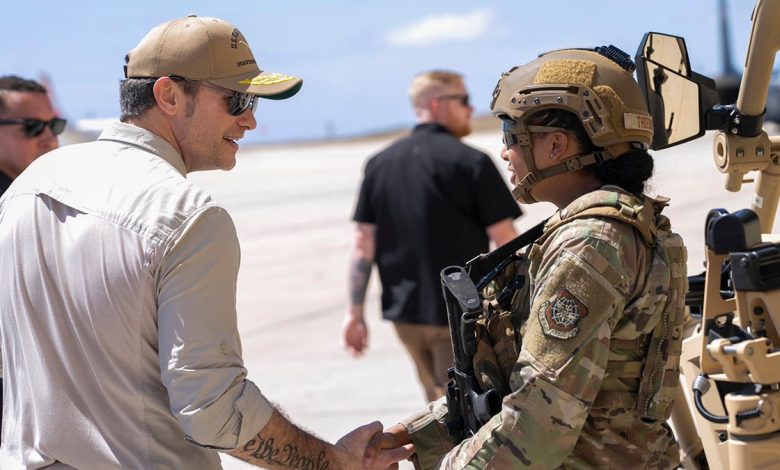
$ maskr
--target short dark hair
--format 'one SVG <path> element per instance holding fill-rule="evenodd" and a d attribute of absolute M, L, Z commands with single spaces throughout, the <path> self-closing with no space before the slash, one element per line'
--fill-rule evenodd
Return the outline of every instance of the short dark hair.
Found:
<path fill-rule="evenodd" d="M 129 119 L 139 117 L 156 104 L 153 92 L 153 85 L 156 79 L 152 78 L 131 78 L 120 81 L 120 121 L 125 122 Z"/>
<path fill-rule="evenodd" d="M 6 112 L 6 104 L 3 98 L 3 91 L 7 91 L 26 92 L 47 94 L 47 91 L 45 87 L 37 81 L 14 75 L 5 75 L 0 77 L 0 113 Z"/>
<path fill-rule="evenodd" d="M 153 91 L 153 86 L 158 78 L 128 78 L 120 81 L 120 121 L 124 122 L 141 116 L 154 106 L 156 106 L 156 102 Z M 186 80 L 181 80 L 183 89 L 188 98 L 195 95 L 199 86 L 197 82 Z M 194 100 L 191 109 L 188 102 L 187 115 L 191 115 L 194 111 Z"/>
<path fill-rule="evenodd" d="M 646 182 L 652 175 L 654 167 L 654 162 L 652 157 L 647 151 L 639 149 L 633 149 L 614 159 L 606 160 L 600 164 L 587 166 L 584 170 L 594 175 L 604 185 L 615 185 L 637 196 L 641 196 L 645 189 Z M 560 127 L 569 130 L 582 147 L 584 153 L 589 153 L 597 149 L 588 136 L 580 120 L 575 114 L 561 109 L 553 108 L 539 111 L 530 116 L 526 121 L 526 125 L 534 125 Z"/>

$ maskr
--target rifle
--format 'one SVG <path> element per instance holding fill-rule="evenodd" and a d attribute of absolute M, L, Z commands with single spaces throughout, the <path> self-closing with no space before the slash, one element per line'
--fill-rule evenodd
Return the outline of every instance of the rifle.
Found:
<path fill-rule="evenodd" d="M 480 291 L 486 286 L 514 259 L 517 251 L 539 238 L 543 232 L 546 219 L 491 253 L 479 255 L 467 262 L 465 269 L 459 266 L 450 266 L 441 271 L 441 279 L 453 347 L 454 367 L 448 369 L 449 384 L 447 389 L 448 419 L 446 423 L 447 432 L 455 444 L 472 435 L 493 416 L 500 411 L 502 398 L 497 389 L 481 390 L 473 370 L 473 361 L 477 346 L 475 324 L 483 313 Z"/>
<path fill-rule="evenodd" d="M 473 360 L 477 345 L 475 330 L 475 324 L 482 314 L 482 303 L 476 287 L 464 268 L 459 266 L 451 266 L 441 270 L 441 278 L 452 342 L 455 366 L 448 369 L 449 381 L 446 394 L 448 409 L 448 418 L 445 424 L 449 436 L 455 444 L 472 435 L 496 414 L 500 411 L 502 398 L 496 389 L 481 390 L 474 373 Z"/>

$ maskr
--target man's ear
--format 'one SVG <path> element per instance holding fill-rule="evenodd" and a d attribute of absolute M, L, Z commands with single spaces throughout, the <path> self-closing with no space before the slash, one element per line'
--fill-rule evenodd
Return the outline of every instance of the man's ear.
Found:
<path fill-rule="evenodd" d="M 428 109 L 431 114 L 434 118 L 438 118 L 441 112 L 442 106 L 442 101 L 436 98 L 431 98 L 428 102 Z"/>
<path fill-rule="evenodd" d="M 167 77 L 161 77 L 154 82 L 153 89 L 154 95 L 157 105 L 164 114 L 171 115 L 175 115 L 184 104 L 185 97 L 182 89 L 177 86 L 171 78 Z"/>

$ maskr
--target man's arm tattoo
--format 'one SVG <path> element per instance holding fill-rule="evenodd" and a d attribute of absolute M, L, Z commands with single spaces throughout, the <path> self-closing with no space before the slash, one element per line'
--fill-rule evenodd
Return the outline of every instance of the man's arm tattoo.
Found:
<path fill-rule="evenodd" d="M 363 305 L 365 298 L 372 266 L 372 262 L 364 258 L 358 258 L 353 261 L 351 272 L 351 299 L 353 305 Z"/>
<path fill-rule="evenodd" d="M 284 444 L 281 448 L 275 445 L 275 440 L 272 438 L 265 439 L 258 435 L 243 446 L 243 451 L 247 452 L 251 457 L 267 464 L 305 470 L 326 470 L 330 468 L 330 463 L 326 456 L 324 451 L 320 451 L 317 455 L 305 455 L 301 453 L 296 445 L 291 443 Z"/>

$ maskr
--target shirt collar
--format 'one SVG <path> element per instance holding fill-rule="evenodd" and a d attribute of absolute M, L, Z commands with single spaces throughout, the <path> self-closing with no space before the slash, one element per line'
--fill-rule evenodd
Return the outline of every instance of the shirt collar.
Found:
<path fill-rule="evenodd" d="M 451 133 L 445 127 L 440 124 L 433 122 L 429 123 L 424 123 L 418 124 L 414 127 L 413 132 L 419 132 L 423 131 L 426 132 L 440 132 Z"/>
<path fill-rule="evenodd" d="M 104 129 L 97 140 L 115 141 L 129 144 L 142 148 L 160 157 L 171 165 L 184 176 L 186 177 L 186 167 L 181 156 L 170 143 L 161 137 L 143 128 L 133 125 L 116 121 Z"/>

